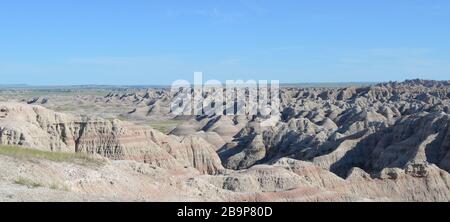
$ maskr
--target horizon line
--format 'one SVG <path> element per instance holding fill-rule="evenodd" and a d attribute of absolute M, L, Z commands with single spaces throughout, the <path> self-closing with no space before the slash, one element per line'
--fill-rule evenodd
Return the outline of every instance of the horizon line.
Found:
<path fill-rule="evenodd" d="M 0 88 L 5 87 L 96 87 L 94 86 L 101 87 L 168 87 L 173 84 L 93 84 L 89 83 L 85 84 L 33 84 L 21 83 L 19 84 L 0 84 Z M 324 85 L 333 84 L 373 84 L 385 82 L 397 82 L 395 81 L 344 81 L 340 82 L 336 81 L 317 81 L 313 82 L 280 82 L 279 85 L 305 85 L 326 84 Z M 190 85 L 195 85 L 194 83 Z"/>

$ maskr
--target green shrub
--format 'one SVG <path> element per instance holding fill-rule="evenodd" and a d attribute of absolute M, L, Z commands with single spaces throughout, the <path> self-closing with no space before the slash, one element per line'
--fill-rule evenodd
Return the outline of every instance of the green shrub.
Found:
<path fill-rule="evenodd" d="M 21 177 L 14 181 L 15 184 L 24 185 L 22 186 L 27 186 L 29 188 L 36 188 L 44 186 L 40 183 L 26 178 Z"/>

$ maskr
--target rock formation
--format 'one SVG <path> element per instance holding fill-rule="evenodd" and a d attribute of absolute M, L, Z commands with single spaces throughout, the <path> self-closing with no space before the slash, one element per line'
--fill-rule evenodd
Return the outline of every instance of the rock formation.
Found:
<path fill-rule="evenodd" d="M 47 96 L 45 101 L 37 97 L 27 98 L 20 103 L 0 102 L 0 144 L 20 146 L 49 151 L 76 152 L 99 155 L 109 159 L 108 172 L 117 170 L 125 175 L 133 175 L 136 168 L 163 182 L 157 185 L 168 198 L 173 191 L 183 200 L 259 201 L 450 201 L 450 81 L 409 80 L 404 82 L 391 82 L 368 86 L 336 87 L 282 87 L 280 94 L 281 109 L 279 115 L 268 117 L 260 115 L 220 115 L 178 116 L 170 113 L 169 104 L 173 98 L 168 89 L 138 89 L 116 90 L 104 96 L 84 96 L 75 98 L 80 104 L 91 103 L 98 107 L 114 107 L 121 104 L 129 108 L 119 117 L 141 120 L 140 125 L 124 121 L 55 112 L 43 107 L 52 107 L 59 101 L 56 97 Z M 167 136 L 145 125 L 147 121 L 160 118 L 181 121 Z M 124 181 L 116 180 L 121 185 L 115 189 L 125 192 L 122 196 L 133 199 L 139 196 L 151 197 L 140 189 L 131 189 L 130 194 L 126 196 Z M 82 189 L 77 185 L 70 185 L 80 195 L 96 193 L 86 190 L 98 188 L 90 177 Z M 16 162 L 10 159 L 4 159 L 5 167 L 16 167 Z M 26 163 L 37 169 L 45 167 L 39 163 Z M 67 175 L 58 171 L 56 176 L 69 180 Z M 136 184 L 140 178 L 130 176 Z M 165 189 L 170 183 L 177 186 Z M 13 177 L 5 172 L 4 178 Z M 98 193 L 108 196 L 108 191 Z M 156 171 L 164 176 L 155 176 Z M 161 179 L 168 176 L 171 180 Z"/>
<path fill-rule="evenodd" d="M 196 168 L 203 173 L 216 173 L 222 169 L 220 161 L 213 147 L 201 138 L 193 136 L 183 138 L 165 135 L 148 127 L 139 126 L 118 120 L 108 120 L 63 114 L 55 112 L 39 106 L 26 105 L 15 103 L 0 103 L 0 145 L 16 145 L 49 151 L 80 152 L 99 155 L 116 160 L 134 160 L 155 165 L 166 168 L 177 168 L 187 166 Z"/>

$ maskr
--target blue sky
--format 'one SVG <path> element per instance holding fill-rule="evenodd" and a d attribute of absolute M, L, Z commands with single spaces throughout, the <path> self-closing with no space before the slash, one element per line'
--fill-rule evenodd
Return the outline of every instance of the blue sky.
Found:
<path fill-rule="evenodd" d="M 190 1 L 172 0 L 159 1 L 151 0 L 1 0 L 0 8 L 0 84 L 17 84 L 21 83 L 38 85 L 86 84 L 168 84 L 177 79 L 192 80 L 194 71 L 203 71 L 205 79 L 256 79 L 279 80 L 283 82 L 318 82 L 403 80 L 409 78 L 450 79 L 450 1 L 444 0 L 316 0 L 312 1 L 292 0 L 194 0 Z"/>

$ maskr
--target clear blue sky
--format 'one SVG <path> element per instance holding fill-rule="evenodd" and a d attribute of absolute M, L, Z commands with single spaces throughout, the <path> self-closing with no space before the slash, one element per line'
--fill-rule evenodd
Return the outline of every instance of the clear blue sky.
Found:
<path fill-rule="evenodd" d="M 79 84 L 169 84 L 178 78 L 192 80 L 193 71 L 203 71 L 206 79 L 274 79 L 286 82 L 386 81 L 411 78 L 450 79 L 450 0 L 318 0 L 311 1 L 293 0 L 194 0 L 190 1 L 172 0 L 22 0 L 0 1 L 0 84 L 15 84 L 22 83 L 38 85 Z"/>

